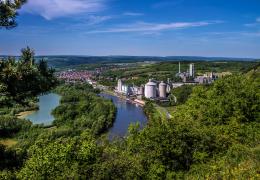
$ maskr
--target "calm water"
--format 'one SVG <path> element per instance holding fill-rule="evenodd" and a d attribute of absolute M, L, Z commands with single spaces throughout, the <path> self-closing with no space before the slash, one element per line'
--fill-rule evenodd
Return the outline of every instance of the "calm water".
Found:
<path fill-rule="evenodd" d="M 52 93 L 49 94 L 40 96 L 39 99 L 38 106 L 39 104 L 39 110 L 27 116 L 26 119 L 28 119 L 34 123 L 34 124 L 38 124 L 51 125 L 51 124 L 54 119 L 54 118 L 51 114 L 52 110 L 56 108 L 59 104 L 61 98 L 59 95 Z"/>
<path fill-rule="evenodd" d="M 110 95 L 106 94 L 101 94 L 99 95 L 107 99 L 111 99 L 114 101 L 113 102 L 117 108 L 117 114 L 116 119 L 113 126 L 109 131 L 110 135 L 110 138 L 117 136 L 123 137 L 126 135 L 128 128 L 131 123 L 134 123 L 139 122 L 142 128 L 147 122 L 147 119 L 143 111 L 142 107 L 141 107 L 138 105 L 130 103 L 115 96 Z"/>

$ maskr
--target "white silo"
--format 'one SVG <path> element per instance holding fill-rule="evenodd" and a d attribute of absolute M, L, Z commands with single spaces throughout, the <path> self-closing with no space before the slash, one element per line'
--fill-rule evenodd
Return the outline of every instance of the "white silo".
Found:
<path fill-rule="evenodd" d="M 118 87 L 117 88 L 118 92 L 122 92 L 122 80 L 120 78 L 118 81 Z"/>
<path fill-rule="evenodd" d="M 153 82 L 152 82 L 151 78 L 149 81 L 145 86 L 145 97 L 148 98 L 156 98 L 156 88 L 157 84 Z"/>
<path fill-rule="evenodd" d="M 159 97 L 162 98 L 166 98 L 166 88 L 167 86 L 165 82 L 164 84 L 163 80 L 159 85 Z"/>

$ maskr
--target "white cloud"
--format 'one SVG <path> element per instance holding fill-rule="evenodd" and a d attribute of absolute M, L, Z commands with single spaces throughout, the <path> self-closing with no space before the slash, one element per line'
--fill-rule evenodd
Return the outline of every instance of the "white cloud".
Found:
<path fill-rule="evenodd" d="M 213 22 L 207 21 L 203 21 L 199 22 L 182 22 L 163 24 L 149 23 L 141 22 L 130 25 L 123 25 L 116 27 L 104 30 L 99 30 L 88 32 L 91 33 L 115 33 L 134 32 L 145 32 L 147 33 L 164 31 L 168 30 L 172 30 L 179 29 L 196 27 L 207 26 L 212 24 L 221 23 L 221 21 L 211 21 Z"/>
<path fill-rule="evenodd" d="M 29 2 L 24 6 L 23 10 L 27 12 L 40 15 L 46 19 L 49 20 L 60 17 L 69 16 L 78 14 L 83 13 L 91 13 L 96 12 L 101 10 L 105 7 L 104 2 L 106 0 L 29 0 Z"/>
<path fill-rule="evenodd" d="M 232 39 L 230 38 L 234 39 L 238 39 L 241 40 L 241 36 L 242 38 L 243 36 L 248 38 L 249 37 L 253 38 L 258 37 L 260 37 L 260 31 L 226 31 L 222 32 L 212 32 L 206 33 L 206 35 L 210 36 L 211 37 L 215 37 L 219 39 Z M 204 32 L 204 37 L 205 35 L 205 34 Z"/>
<path fill-rule="evenodd" d="M 98 16 L 90 15 L 88 18 L 88 25 L 93 25 L 98 24 L 111 19 L 114 17 L 110 16 Z"/>
<path fill-rule="evenodd" d="M 126 12 L 122 14 L 125 16 L 143 16 L 144 14 L 143 13 L 131 12 Z"/>

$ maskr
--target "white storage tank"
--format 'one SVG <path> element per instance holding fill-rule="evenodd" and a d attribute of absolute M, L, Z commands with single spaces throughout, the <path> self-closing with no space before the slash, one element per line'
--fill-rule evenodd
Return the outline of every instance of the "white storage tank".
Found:
<path fill-rule="evenodd" d="M 162 81 L 159 85 L 159 97 L 162 98 L 166 98 L 166 92 L 167 84 Z"/>
<path fill-rule="evenodd" d="M 145 97 L 148 98 L 156 98 L 156 88 L 157 84 L 153 82 L 152 82 L 151 78 L 149 81 L 145 86 Z"/>

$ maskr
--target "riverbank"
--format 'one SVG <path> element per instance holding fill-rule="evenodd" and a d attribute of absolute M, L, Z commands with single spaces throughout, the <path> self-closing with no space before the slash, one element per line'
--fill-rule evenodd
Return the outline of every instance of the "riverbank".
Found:
<path fill-rule="evenodd" d="M 136 104 L 142 107 L 146 104 L 144 103 L 146 102 L 142 103 L 139 101 L 134 101 L 137 99 L 133 100 L 128 97 L 124 96 L 121 94 L 115 93 L 114 91 L 104 90 L 101 92 L 112 96 L 113 96 L 117 97 L 128 102 L 133 103 L 131 104 Z"/>
<path fill-rule="evenodd" d="M 102 90 L 102 92 L 109 95 L 114 96 L 118 98 L 126 101 L 127 102 L 131 102 L 129 103 L 140 105 L 138 106 L 144 107 L 145 103 L 146 102 L 144 101 L 141 101 L 137 99 L 133 100 L 123 95 L 110 90 L 107 89 L 109 88 L 106 88 Z M 155 107 L 155 109 L 156 109 L 158 113 L 162 118 L 163 119 L 167 120 L 172 118 L 172 114 L 170 113 L 173 113 L 166 108 L 158 105 L 159 104 L 154 103 Z M 143 103 L 141 102 L 145 102 L 144 103 Z"/>
<path fill-rule="evenodd" d="M 30 110 L 32 111 L 27 111 L 21 112 L 17 114 L 16 115 L 17 118 L 22 119 L 26 118 L 27 116 L 32 114 L 36 112 L 38 110 Z"/>

